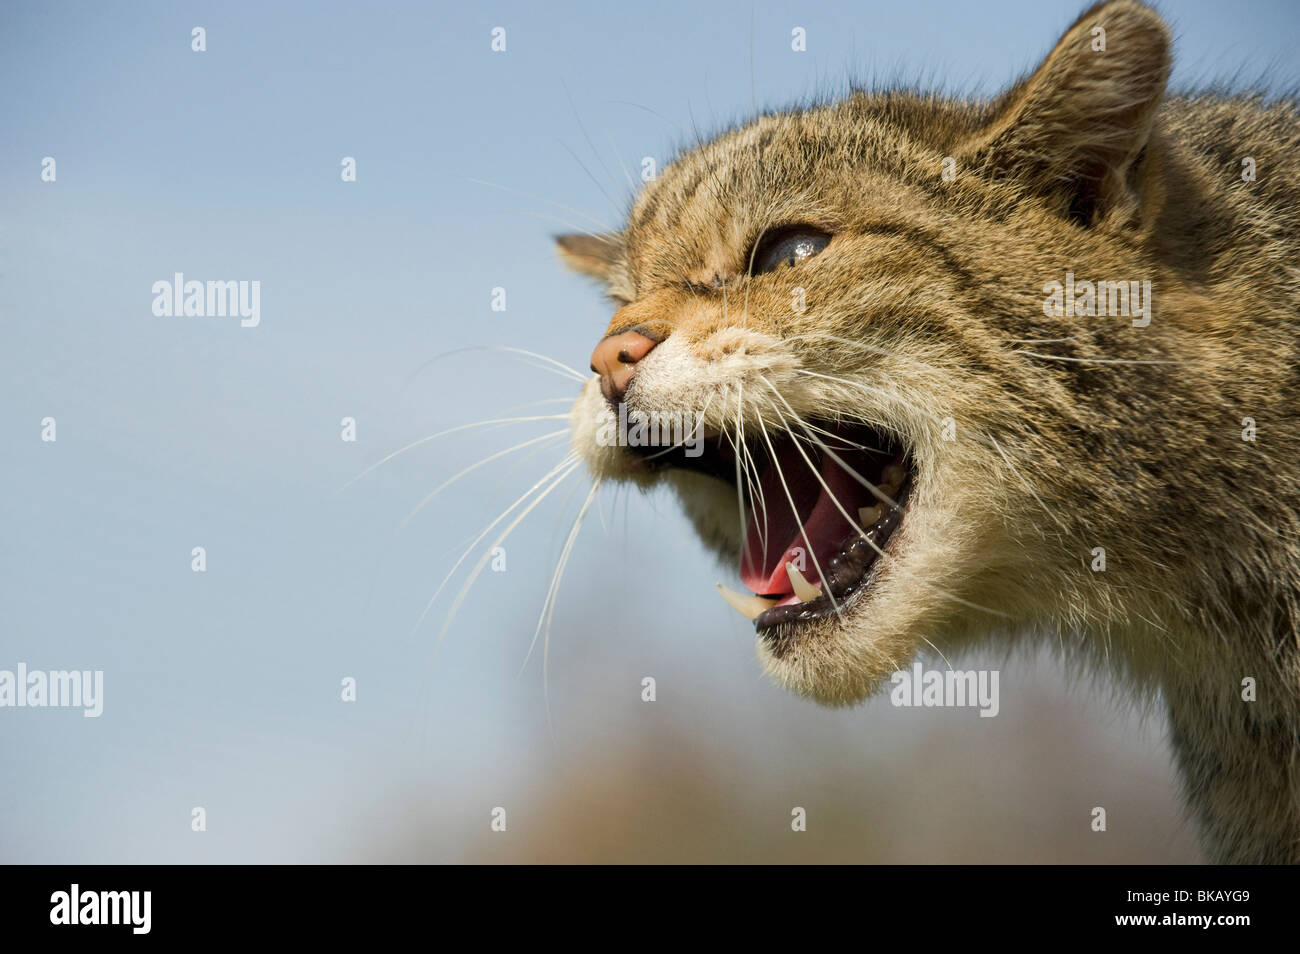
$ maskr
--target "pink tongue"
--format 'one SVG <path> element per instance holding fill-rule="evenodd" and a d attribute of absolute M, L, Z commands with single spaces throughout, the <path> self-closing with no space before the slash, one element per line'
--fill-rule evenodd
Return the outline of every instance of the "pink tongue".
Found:
<path fill-rule="evenodd" d="M 786 477 L 783 485 L 777 466 L 769 465 L 759 481 L 760 493 L 747 529 L 745 552 L 742 558 L 741 579 L 752 592 L 762 595 L 792 594 L 793 590 L 784 565 L 792 561 L 811 583 L 820 584 L 818 565 L 824 570 L 845 537 L 857 527 L 845 518 L 840 508 L 855 516 L 859 484 L 828 456 L 821 463 L 821 478 L 840 502 L 839 507 L 796 449 L 788 449 L 779 457 L 780 472 Z M 805 530 L 801 533 L 791 506 L 792 497 Z M 766 523 L 762 509 L 763 502 L 766 506 Z"/>

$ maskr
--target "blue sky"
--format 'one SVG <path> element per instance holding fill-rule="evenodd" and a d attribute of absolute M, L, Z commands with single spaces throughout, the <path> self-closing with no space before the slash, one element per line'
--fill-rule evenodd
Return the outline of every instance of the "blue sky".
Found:
<path fill-rule="evenodd" d="M 560 447 L 482 469 L 397 530 L 410 508 L 439 481 L 487 454 L 560 425 L 553 421 L 461 435 L 414 450 L 341 492 L 358 471 L 414 439 L 537 401 L 574 395 L 573 383 L 493 352 L 442 353 L 486 344 L 530 348 L 582 369 L 609 314 L 596 293 L 555 261 L 552 233 L 617 222 L 643 156 L 662 163 L 696 136 L 766 108 L 843 91 L 849 79 L 902 76 L 987 95 L 1035 64 L 1081 6 L 1046 2 L 916 3 L 7 4 L 0 13 L 0 227 L 0 441 L 4 442 L 1 667 L 104 669 L 105 713 L 98 721 L 59 711 L 0 711 L 0 858 L 12 861 L 327 860 L 362 856 L 353 828 L 381 823 L 402 791 L 462 826 L 553 773 L 557 752 L 636 742 L 640 675 L 656 673 L 677 721 L 716 716 L 717 750 L 752 764 L 778 758 L 816 772 L 861 749 L 872 726 L 893 726 L 876 751 L 904 750 L 912 726 L 879 706 L 829 713 L 787 696 L 761 679 L 748 633 L 712 593 L 719 572 L 693 545 L 670 500 L 609 493 L 578 544 L 560 600 L 549 673 L 555 732 L 547 732 L 539 659 L 520 671 L 554 562 L 582 493 L 577 479 L 556 492 L 508 544 L 508 572 L 485 574 L 432 658 L 446 600 L 413 632 L 425 603 L 464 544 L 562 454 Z M 1175 82 L 1275 68 L 1279 87 L 1295 81 L 1293 3 L 1165 3 L 1179 35 Z M 151 314 L 152 284 L 179 271 L 192 278 L 261 281 L 261 325 L 246 330 L 230 319 L 164 319 Z M 191 806 L 208 808 L 206 836 L 189 832 Z M 338 702 L 341 677 L 358 679 L 358 703 Z M 208 572 L 190 571 L 192 547 L 206 547 Z M 40 442 L 40 421 L 57 418 L 57 443 Z M 807 29 L 807 53 L 790 51 L 792 27 Z M 357 182 L 340 181 L 342 157 L 356 157 Z M 488 49 L 494 26 L 506 27 L 507 52 Z M 656 589 L 628 595 L 631 568 Z M 340 420 L 355 417 L 359 440 L 342 442 Z M 505 313 L 488 307 L 496 286 L 508 290 Z M 56 158 L 57 181 L 40 180 L 44 156 Z M 206 52 L 191 51 L 192 27 L 206 29 Z M 611 627 L 611 605 L 638 610 Z M 650 618 L 668 604 L 672 626 Z M 1130 744 L 1119 721 L 1110 743 Z M 1140 744 L 1160 754 L 1157 731 Z M 559 402 L 521 413 L 559 413 Z"/>

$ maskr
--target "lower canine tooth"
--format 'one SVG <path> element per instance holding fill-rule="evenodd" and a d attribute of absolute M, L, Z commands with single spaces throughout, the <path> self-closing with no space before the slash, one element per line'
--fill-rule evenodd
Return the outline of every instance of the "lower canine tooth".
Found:
<path fill-rule="evenodd" d="M 800 571 L 790 561 L 784 564 L 795 594 L 801 602 L 807 602 L 819 598 L 821 593 L 817 587 L 807 581 Z"/>
<path fill-rule="evenodd" d="M 859 509 L 859 516 L 861 524 L 864 528 L 869 528 L 883 516 L 884 512 L 883 508 L 879 503 L 870 507 L 863 507 Z"/>
<path fill-rule="evenodd" d="M 755 619 L 762 613 L 776 604 L 777 600 L 760 597 L 756 595 L 743 595 L 728 588 L 720 583 L 716 583 L 720 594 L 729 605 L 743 616 L 751 620 Z"/>

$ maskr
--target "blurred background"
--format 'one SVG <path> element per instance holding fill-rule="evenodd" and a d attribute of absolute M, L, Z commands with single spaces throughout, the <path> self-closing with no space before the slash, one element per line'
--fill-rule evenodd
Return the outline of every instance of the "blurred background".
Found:
<path fill-rule="evenodd" d="M 364 469 L 417 439 L 479 420 L 563 413 L 574 381 L 483 345 L 529 348 L 582 370 L 609 313 L 596 292 L 557 264 L 553 233 L 616 225 L 648 156 L 661 168 L 681 145 L 763 109 L 845 91 L 849 83 L 900 78 L 990 95 L 1033 66 L 1082 8 L 1075 1 L 611 4 L 7 4 L 0 13 L 0 447 L 1 669 L 103 669 L 103 717 L 56 709 L 0 709 L 0 860 L 11 862 L 639 861 L 1194 862 L 1201 859 L 1180 810 L 1160 709 L 1139 710 L 1051 657 L 972 655 L 953 664 L 1001 670 L 1001 711 L 893 709 L 885 698 L 851 711 L 824 710 L 771 686 L 754 657 L 752 628 L 716 598 L 714 580 L 735 581 L 701 552 L 671 498 L 603 490 L 577 542 L 557 600 L 548 655 L 528 652 L 554 567 L 588 484 L 574 473 L 505 542 L 505 572 L 484 571 L 439 642 L 439 635 L 476 550 L 421 621 L 430 597 L 472 539 L 566 453 L 563 441 L 542 441 L 476 469 L 402 524 L 431 489 L 486 456 L 564 426 L 554 419 L 466 430 L 415 447 L 348 485 Z M 1291 2 L 1226 4 L 1165 3 L 1180 38 L 1175 82 L 1270 75 L 1293 84 L 1297 10 Z M 197 280 L 260 280 L 262 321 L 154 317 L 152 284 L 178 272 Z M 1108 831 L 1090 831 L 1092 806 L 1107 807 Z M 808 831 L 791 832 L 793 807 L 807 809 Z M 507 832 L 489 830 L 495 807 L 507 809 Z M 44 417 L 57 419 L 57 442 L 40 440 Z M 645 676 L 657 680 L 657 701 L 640 701 Z M 356 182 L 340 180 L 343 157 L 356 159 Z M 791 51 L 793 28 L 806 29 L 807 52 Z M 191 831 L 192 808 L 206 810 L 207 831 Z M 57 181 L 41 181 L 43 158 L 56 159 Z M 491 51 L 492 28 L 505 28 L 506 51 Z M 356 702 L 340 700 L 343 679 L 356 679 Z M 206 548 L 207 572 L 190 570 L 197 546 Z M 193 27 L 205 29 L 206 51 L 191 50 Z"/>

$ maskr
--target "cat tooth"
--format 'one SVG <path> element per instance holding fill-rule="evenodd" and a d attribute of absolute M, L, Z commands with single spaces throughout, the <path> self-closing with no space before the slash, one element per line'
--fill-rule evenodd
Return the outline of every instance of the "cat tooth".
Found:
<path fill-rule="evenodd" d="M 902 465 L 897 463 L 891 463 L 885 467 L 882 476 L 881 490 L 891 497 L 901 486 L 905 475 L 905 471 Z"/>
<path fill-rule="evenodd" d="M 869 507 L 862 507 L 858 509 L 859 517 L 862 527 L 869 528 L 884 516 L 884 508 L 879 503 Z"/>
<path fill-rule="evenodd" d="M 722 598 L 734 609 L 747 619 L 754 620 L 762 613 L 776 604 L 779 600 L 760 597 L 756 595 L 744 595 L 731 590 L 719 582 L 716 584 Z"/>
<path fill-rule="evenodd" d="M 785 568 L 795 594 L 801 602 L 808 602 L 822 596 L 819 588 L 809 582 L 795 566 L 792 562 L 786 562 Z"/>

